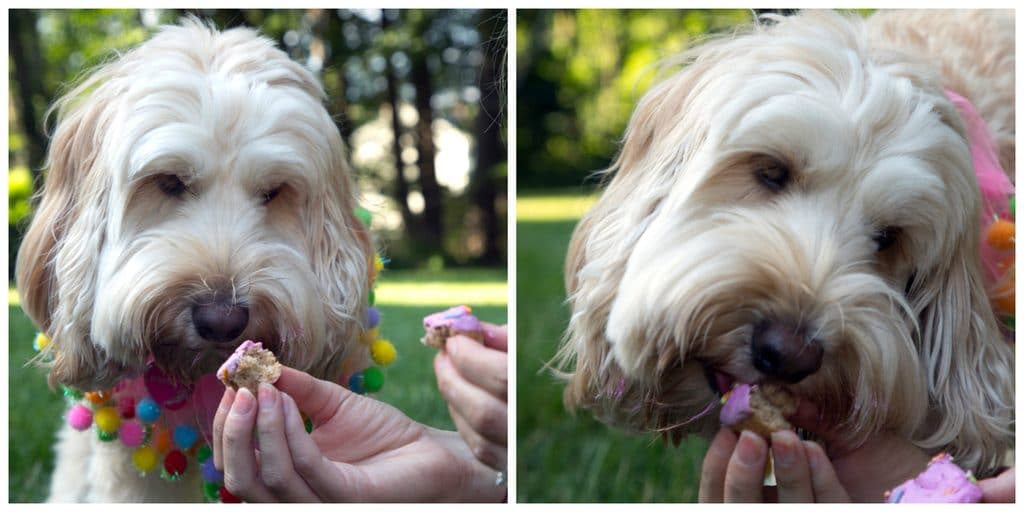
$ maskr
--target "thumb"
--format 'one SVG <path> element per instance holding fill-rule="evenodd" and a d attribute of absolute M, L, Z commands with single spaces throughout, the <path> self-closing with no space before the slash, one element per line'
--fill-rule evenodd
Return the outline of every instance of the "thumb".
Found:
<path fill-rule="evenodd" d="M 339 411 L 348 400 L 358 396 L 337 384 L 315 378 L 308 374 L 288 367 L 283 367 L 279 378 L 274 384 L 279 390 L 291 396 L 298 407 L 303 412 L 317 425 L 327 421 Z"/>

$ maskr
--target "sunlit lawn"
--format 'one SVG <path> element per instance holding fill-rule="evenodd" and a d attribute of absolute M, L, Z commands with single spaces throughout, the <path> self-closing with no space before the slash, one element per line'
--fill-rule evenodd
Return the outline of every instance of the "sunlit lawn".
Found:
<path fill-rule="evenodd" d="M 564 409 L 561 399 L 562 386 L 542 367 L 553 355 L 568 318 L 564 300 L 562 263 L 573 228 L 578 218 L 594 200 L 592 195 L 576 193 L 532 195 L 520 193 L 517 199 L 517 433 L 517 490 L 519 502 L 696 502 L 699 468 L 707 443 L 701 439 L 688 439 L 680 448 L 674 448 L 649 435 L 627 435 L 596 422 L 584 410 L 572 416 Z"/>
<path fill-rule="evenodd" d="M 377 290 L 377 301 L 382 314 L 382 335 L 392 341 L 399 350 L 399 359 L 386 370 L 386 386 L 376 397 L 396 406 L 414 419 L 438 428 L 454 429 L 445 404 L 437 390 L 432 365 L 435 350 L 420 344 L 423 316 L 452 305 L 465 303 L 473 306 L 475 314 L 483 320 L 498 323 L 507 322 L 506 300 L 507 292 L 505 269 L 459 269 L 439 271 L 385 271 Z M 63 400 L 47 388 L 42 370 L 23 366 L 33 355 L 31 344 L 35 329 L 17 306 L 17 293 L 9 293 L 10 330 L 9 481 L 9 495 L 12 502 L 42 501 L 48 492 L 49 478 L 53 463 L 51 450 L 55 433 L 62 419 Z"/>

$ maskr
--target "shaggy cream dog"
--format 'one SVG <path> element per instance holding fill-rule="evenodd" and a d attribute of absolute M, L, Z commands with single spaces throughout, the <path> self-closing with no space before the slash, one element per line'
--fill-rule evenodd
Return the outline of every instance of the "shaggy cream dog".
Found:
<path fill-rule="evenodd" d="M 606 190 L 575 231 L 565 269 L 572 316 L 559 359 L 567 370 L 566 403 L 592 409 L 602 420 L 637 431 L 660 431 L 677 440 L 687 432 L 712 433 L 717 426 L 716 397 L 735 382 L 779 381 L 815 404 L 855 442 L 883 430 L 900 433 L 928 451 L 950 450 L 960 464 L 986 476 L 999 465 L 1014 436 L 1012 352 L 990 306 L 979 265 L 980 198 L 963 120 L 945 94 L 951 90 L 971 100 L 991 129 L 1003 167 L 1012 178 L 1014 167 L 1014 26 L 1012 12 L 879 13 L 867 20 L 820 11 L 769 20 L 745 34 L 711 42 L 683 56 L 684 68 L 651 88 L 636 106 Z"/>
<path fill-rule="evenodd" d="M 90 75 L 57 103 L 58 123 L 50 146 L 48 171 L 40 205 L 19 252 L 17 280 L 25 311 L 53 340 L 43 356 L 51 358 L 49 382 L 86 390 L 106 389 L 121 379 L 139 375 L 150 360 L 172 378 L 187 384 L 212 371 L 245 339 L 260 340 L 290 366 L 333 381 L 341 375 L 343 363 L 364 368 L 366 352 L 354 350 L 365 312 L 371 242 L 353 213 L 354 191 L 339 132 L 321 102 L 324 93 L 312 74 L 250 29 L 218 32 L 193 19 L 176 26 L 163 28 L 155 37 Z M 131 451 L 118 443 L 102 443 L 93 431 L 77 432 L 65 426 L 60 436 L 51 491 L 53 501 L 189 501 L 202 499 L 197 469 L 185 474 L 184 481 L 167 482 L 155 470 L 142 478 L 131 464 Z"/>

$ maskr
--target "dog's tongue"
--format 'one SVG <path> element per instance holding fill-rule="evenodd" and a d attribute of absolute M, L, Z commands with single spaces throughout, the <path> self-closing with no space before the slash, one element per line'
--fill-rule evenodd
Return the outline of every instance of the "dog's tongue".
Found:
<path fill-rule="evenodd" d="M 147 364 L 144 375 L 145 386 L 151 397 L 158 405 L 169 410 L 176 410 L 182 408 L 187 402 L 189 394 L 188 388 L 177 383 L 163 372 L 155 362 L 151 361 Z"/>
<path fill-rule="evenodd" d="M 196 417 L 196 421 L 207 443 L 212 444 L 212 424 L 218 407 L 225 390 L 224 386 L 214 374 L 206 374 L 195 382 L 192 394 L 192 401 Z"/>
<path fill-rule="evenodd" d="M 715 371 L 714 377 L 716 385 L 720 393 L 724 394 L 730 391 L 735 380 L 732 376 L 720 371 Z"/>

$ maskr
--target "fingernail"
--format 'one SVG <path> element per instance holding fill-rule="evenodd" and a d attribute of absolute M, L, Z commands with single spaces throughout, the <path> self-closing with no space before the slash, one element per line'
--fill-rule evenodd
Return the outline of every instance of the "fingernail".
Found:
<path fill-rule="evenodd" d="M 788 467 L 794 462 L 794 448 L 789 437 L 782 432 L 776 432 L 772 434 L 772 453 L 774 461 L 777 465 Z"/>
<path fill-rule="evenodd" d="M 266 383 L 260 383 L 258 390 L 258 401 L 261 410 L 272 410 L 277 404 L 277 394 L 274 387 Z"/>
<path fill-rule="evenodd" d="M 489 325 L 483 325 L 483 329 L 485 341 L 489 342 L 493 342 L 495 339 L 495 335 L 494 328 Z"/>
<path fill-rule="evenodd" d="M 818 449 L 818 445 L 811 441 L 802 441 L 804 448 L 807 453 L 808 457 L 808 461 L 809 467 L 811 471 L 816 471 L 820 470 L 818 456 L 816 456 L 814 452 Z"/>
<path fill-rule="evenodd" d="M 758 463 L 760 458 L 757 441 L 754 434 L 748 431 L 743 431 L 737 444 L 736 453 L 739 461 L 747 465 L 754 465 Z"/>
<path fill-rule="evenodd" d="M 286 424 L 288 421 L 292 421 L 294 415 L 293 408 L 289 406 L 290 398 L 286 394 L 282 393 L 282 396 L 284 413 Z"/>
<path fill-rule="evenodd" d="M 252 393 L 252 392 L 245 388 L 241 388 L 237 393 L 231 412 L 232 415 L 239 416 L 243 416 L 248 414 L 252 411 L 255 398 Z"/>
<path fill-rule="evenodd" d="M 458 338 L 453 336 L 453 337 L 447 339 L 445 346 L 448 353 L 453 356 L 455 355 L 459 344 Z"/>

